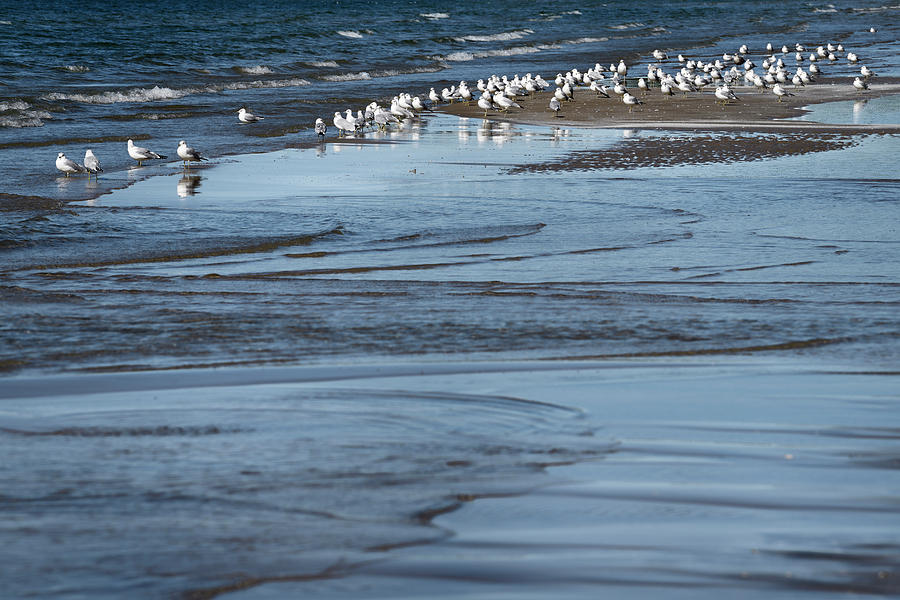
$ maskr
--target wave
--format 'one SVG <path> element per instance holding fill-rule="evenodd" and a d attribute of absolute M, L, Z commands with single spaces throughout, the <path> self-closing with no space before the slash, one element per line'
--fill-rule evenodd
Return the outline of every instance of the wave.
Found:
<path fill-rule="evenodd" d="M 0 102 L 0 128 L 21 128 L 40 127 L 44 125 L 44 120 L 52 119 L 52 115 L 48 112 L 40 110 L 31 110 L 32 106 L 28 103 L 22 100 L 12 100 L 8 101 Z"/>
<path fill-rule="evenodd" d="M 537 53 L 549 49 L 556 49 L 561 46 L 554 44 L 541 44 L 533 46 L 519 46 L 502 49 L 477 52 L 460 51 L 451 53 L 447 55 L 440 55 L 432 57 L 433 60 L 444 62 L 462 62 L 491 57 L 512 56 Z"/>
<path fill-rule="evenodd" d="M 647 26 L 643 23 L 637 22 L 631 22 L 633 23 L 628 23 L 616 25 L 609 26 L 610 29 L 621 30 L 634 29 L 643 27 Z"/>
<path fill-rule="evenodd" d="M 443 67 L 435 66 L 426 66 L 407 69 L 387 69 L 375 71 L 350 72 L 346 73 L 326 75 L 319 76 L 320 80 L 335 82 L 352 81 L 360 81 L 388 77 L 418 73 L 432 73 L 441 71 Z"/>
<path fill-rule="evenodd" d="M 601 37 L 597 38 L 591 37 L 584 37 L 571 40 L 566 40 L 561 43 L 569 45 L 574 45 L 586 43 L 595 43 L 608 41 L 610 39 L 607 37 Z"/>
<path fill-rule="evenodd" d="M 309 85 L 310 81 L 300 78 L 278 80 L 259 80 L 206 85 L 208 86 L 177 89 L 157 86 L 150 88 L 135 88 L 123 91 L 108 91 L 94 94 L 76 93 L 63 93 L 55 92 L 45 95 L 43 99 L 54 101 L 71 101 L 90 104 L 138 103 L 177 99 L 196 94 L 213 93 L 229 90 L 294 87 Z"/>
<path fill-rule="evenodd" d="M 839 11 L 833 6 L 835 5 L 828 5 L 828 8 L 814 8 L 812 12 L 815 13 L 836 13 Z"/>
<path fill-rule="evenodd" d="M 368 80 L 373 78 L 370 73 L 363 71 L 364 72 L 352 73 L 348 73 L 329 75 L 325 75 L 321 77 L 322 80 L 335 82 L 346 81 Z"/>
<path fill-rule="evenodd" d="M 420 17 L 432 20 L 445 19 L 450 18 L 450 15 L 446 13 L 420 13 Z"/>
<path fill-rule="evenodd" d="M 48 119 L 52 117 L 49 113 L 39 112 L 33 115 L 25 114 L 18 116 L 0 116 L 0 128 L 19 128 L 42 127 L 44 124 L 44 119 Z"/>
<path fill-rule="evenodd" d="M 70 72 L 79 73 L 83 73 L 91 71 L 90 67 L 83 65 L 67 65 L 59 68 L 63 70 Z"/>
<path fill-rule="evenodd" d="M 571 10 L 556 14 L 544 15 L 539 17 L 528 19 L 528 21 L 535 22 L 551 22 L 570 15 L 582 15 L 582 12 L 579 10 Z"/>
<path fill-rule="evenodd" d="M 327 60 L 323 61 L 307 61 L 303 63 L 308 66 L 320 68 L 327 68 L 325 67 L 336 68 L 340 66 L 336 61 L 332 60 Z"/>
<path fill-rule="evenodd" d="M 872 7 L 850 8 L 850 12 L 861 13 L 874 13 L 895 10 L 900 10 L 900 4 L 896 4 L 894 5 L 885 5 L 877 7 Z"/>
<path fill-rule="evenodd" d="M 12 25 L 12 22 L 3 20 L 4 21 L 0 21 L 0 25 Z"/>
<path fill-rule="evenodd" d="M 269 74 L 273 73 L 273 70 L 267 66 L 263 65 L 257 65 L 255 66 L 238 66 L 232 67 L 233 70 L 239 73 L 256 75 Z"/>
<path fill-rule="evenodd" d="M 28 109 L 31 105 L 24 101 L 20 100 L 15 100 L 11 101 L 6 101 L 0 102 L 0 112 L 15 111 L 23 111 Z"/>
<path fill-rule="evenodd" d="M 364 37 L 363 33 L 356 31 L 341 30 L 343 31 L 337 31 L 336 33 L 344 37 L 356 39 L 360 39 Z"/>
<path fill-rule="evenodd" d="M 520 39 L 534 33 L 534 31 L 530 29 L 523 29 L 518 30 L 487 35 L 468 35 L 460 37 L 454 37 L 453 40 L 461 42 L 469 41 L 480 42 L 505 41 Z"/>

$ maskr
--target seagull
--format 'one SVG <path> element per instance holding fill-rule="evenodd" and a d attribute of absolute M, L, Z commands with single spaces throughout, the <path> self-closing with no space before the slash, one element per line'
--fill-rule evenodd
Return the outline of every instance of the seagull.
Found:
<path fill-rule="evenodd" d="M 851 52 L 848 52 L 847 56 L 847 60 L 852 63 L 854 63 L 858 62 L 858 57 L 855 53 Z"/>
<path fill-rule="evenodd" d="M 617 74 L 622 77 L 624 82 L 627 73 L 627 67 L 624 62 L 621 58 L 616 70 Z"/>
<path fill-rule="evenodd" d="M 639 78 L 638 83 L 638 87 L 641 91 L 642 94 L 646 94 L 647 92 L 648 87 L 646 82 L 644 78 Z"/>
<path fill-rule="evenodd" d="M 325 123 L 321 118 L 317 118 L 315 124 L 314 129 L 316 133 L 320 140 L 324 139 L 325 135 L 326 135 L 327 127 Z"/>
<path fill-rule="evenodd" d="M 630 113 L 635 105 L 641 105 L 644 103 L 637 98 L 626 91 L 622 97 L 624 104 L 629 105 L 629 111 Z"/>
<path fill-rule="evenodd" d="M 869 88 L 868 84 L 857 76 L 854 80 L 852 84 L 857 91 L 861 91 L 868 90 Z"/>
<path fill-rule="evenodd" d="M 60 152 L 56 160 L 56 168 L 66 174 L 66 178 L 71 173 L 79 173 L 84 172 L 85 168 L 78 164 L 74 161 L 66 157 L 64 153 Z"/>
<path fill-rule="evenodd" d="M 433 87 L 432 87 L 429 92 L 428 96 L 430 101 L 435 104 L 439 102 L 440 101 L 440 97 L 439 96 Z"/>
<path fill-rule="evenodd" d="M 493 96 L 493 102 L 499 106 L 501 111 L 506 112 L 512 107 L 521 108 L 521 106 L 505 95 L 501 93 L 498 93 Z"/>
<path fill-rule="evenodd" d="M 777 96 L 779 102 L 781 102 L 784 96 L 791 96 L 795 95 L 786 91 L 780 84 L 776 84 L 772 89 L 773 93 Z"/>
<path fill-rule="evenodd" d="M 861 75 L 866 79 L 870 77 L 875 76 L 875 73 L 869 69 L 866 65 L 862 65 L 860 71 Z"/>
<path fill-rule="evenodd" d="M 717 99 L 722 101 L 723 105 L 727 105 L 731 99 L 737 100 L 736 95 L 726 86 L 721 86 L 716 88 L 715 95 Z"/>
<path fill-rule="evenodd" d="M 238 112 L 238 117 L 241 122 L 246 123 L 250 123 L 259 121 L 263 119 L 263 117 L 260 117 L 248 112 L 245 108 L 241 108 Z"/>
<path fill-rule="evenodd" d="M 549 108 L 555 111 L 555 117 L 560 117 L 559 112 L 561 108 L 560 102 L 557 98 L 553 97 L 550 99 Z"/>
<path fill-rule="evenodd" d="M 667 99 L 674 94 L 674 92 L 670 84 L 666 81 L 662 81 L 660 85 L 660 89 L 661 93 L 665 95 Z"/>
<path fill-rule="evenodd" d="M 91 149 L 87 149 L 85 154 L 84 163 L 84 167 L 88 172 L 90 178 L 90 174 L 97 174 L 103 170 L 99 161 L 93 153 Z"/>
<path fill-rule="evenodd" d="M 127 146 L 128 153 L 130 157 L 138 161 L 138 166 L 142 166 L 142 161 L 153 159 L 164 159 L 168 157 L 151 151 L 146 148 L 136 146 L 131 139 L 128 139 Z"/>
<path fill-rule="evenodd" d="M 477 103 L 478 106 L 485 111 L 484 116 L 486 119 L 488 111 L 494 109 L 490 94 L 486 90 L 478 100 Z"/>
<path fill-rule="evenodd" d="M 336 111 L 334 114 L 333 122 L 335 126 L 339 132 L 339 137 L 342 137 L 345 131 L 352 133 L 355 131 L 355 126 L 344 118 L 341 113 Z"/>
<path fill-rule="evenodd" d="M 181 140 L 177 148 L 177 153 L 186 167 L 189 161 L 201 161 L 208 160 L 197 151 L 187 145 L 185 140 Z"/>

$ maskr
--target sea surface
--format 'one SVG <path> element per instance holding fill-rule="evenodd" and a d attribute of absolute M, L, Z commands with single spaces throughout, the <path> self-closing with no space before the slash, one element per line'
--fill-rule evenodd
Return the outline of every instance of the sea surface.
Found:
<path fill-rule="evenodd" d="M 900 281 L 898 135 L 850 133 L 805 134 L 809 152 L 788 133 L 690 132 L 515 125 L 429 112 L 395 130 L 316 143 L 313 119 L 395 95 L 498 74 L 554 73 L 624 58 L 639 66 L 653 48 L 713 58 L 740 45 L 844 43 L 882 77 L 897 76 L 900 7 L 887 2 L 566 3 L 266 3 L 143 4 L 108 2 L 92 10 L 9 2 L 0 14 L 0 381 L 0 589 L 11 598 L 597 598 L 750 598 L 895 597 L 898 592 Z M 800 118 L 831 123 L 900 124 L 897 96 L 817 106 Z M 128 138 L 172 156 L 183 138 L 212 158 L 188 170 L 172 159 L 138 168 L 123 150 Z M 100 179 L 61 176 L 52 168 L 57 151 L 79 159 L 90 146 L 105 165 Z M 267 117 L 253 126 L 236 122 L 241 105 Z M 832 64 L 831 77 L 846 83 L 853 67 Z M 652 149 L 668 145 L 682 149 L 654 162 Z M 607 156 L 599 168 L 584 159 Z"/>

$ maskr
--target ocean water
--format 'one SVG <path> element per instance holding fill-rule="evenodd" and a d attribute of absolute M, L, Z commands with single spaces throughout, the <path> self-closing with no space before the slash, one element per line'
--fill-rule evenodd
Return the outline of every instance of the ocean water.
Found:
<path fill-rule="evenodd" d="M 4 593 L 12 597 L 356 598 L 615 597 L 893 597 L 897 591 L 897 369 L 900 332 L 897 135 L 824 133 L 813 152 L 740 155 L 750 140 L 776 145 L 795 134 L 572 129 L 508 124 L 430 113 L 393 131 L 316 144 L 310 126 L 315 117 L 393 94 L 497 73 L 542 72 L 644 55 L 654 47 L 713 57 L 738 43 L 841 42 L 865 55 L 880 77 L 896 75 L 899 7 L 884 2 L 798 3 L 553 4 L 551 11 L 522 2 L 453 8 L 441 3 L 239 4 L 148 5 L 112 2 L 75 16 L 55 6 L 4 5 L 0 26 L 5 77 L 0 85 L 0 369 L 0 558 Z M 838 123 L 898 123 L 895 97 L 816 107 L 808 117 Z M 213 160 L 186 171 L 173 161 L 137 168 L 123 150 L 127 137 L 171 155 L 179 138 L 205 151 Z M 79 158 L 89 143 L 106 166 L 100 180 L 58 176 L 52 165 L 58 150 Z M 664 162 L 628 160 L 669 142 L 686 151 Z M 268 117 L 253 127 L 236 123 L 240 105 Z M 584 156 L 622 156 L 620 163 L 585 169 Z M 834 77 L 846 77 L 852 67 L 835 64 Z"/>

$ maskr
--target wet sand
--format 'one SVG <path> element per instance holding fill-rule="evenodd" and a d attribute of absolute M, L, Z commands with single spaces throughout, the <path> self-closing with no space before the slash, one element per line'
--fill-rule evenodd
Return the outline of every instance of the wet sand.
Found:
<path fill-rule="evenodd" d="M 629 91 L 645 103 L 630 110 L 610 88 L 610 98 L 601 97 L 587 88 L 576 88 L 574 101 L 563 102 L 558 117 L 548 107 L 554 86 L 529 98 L 516 99 L 523 109 L 510 108 L 508 112 L 488 111 L 487 119 L 535 125 L 615 128 L 768 131 L 810 131 L 845 133 L 888 133 L 900 131 L 899 125 L 856 125 L 852 124 L 828 125 L 805 121 L 784 121 L 804 114 L 803 106 L 829 102 L 870 99 L 900 93 L 900 82 L 872 82 L 870 91 L 858 92 L 845 81 L 820 83 L 796 90 L 788 86 L 792 95 L 779 102 L 770 90 L 763 92 L 744 87 L 732 88 L 739 99 L 724 106 L 717 102 L 712 90 L 684 95 L 679 91 L 672 97 L 663 96 L 656 87 L 642 95 L 636 87 L 637 78 L 628 80 Z M 456 102 L 438 107 L 440 111 L 471 118 L 484 118 L 485 112 L 474 103 Z"/>

